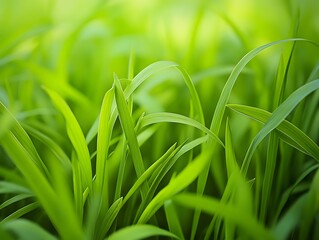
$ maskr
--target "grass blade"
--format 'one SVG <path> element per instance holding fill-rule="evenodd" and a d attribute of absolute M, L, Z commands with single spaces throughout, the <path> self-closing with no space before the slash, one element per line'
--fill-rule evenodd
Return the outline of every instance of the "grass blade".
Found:
<path fill-rule="evenodd" d="M 108 173 L 107 160 L 108 150 L 110 143 L 110 141 L 112 130 L 109 119 L 110 119 L 111 109 L 114 96 L 114 87 L 105 94 L 102 104 L 99 120 L 98 132 L 97 141 L 97 148 L 96 171 L 96 176 L 94 184 L 95 184 L 95 194 L 101 195 L 101 204 L 102 208 L 108 208 L 108 198 L 109 200 L 108 191 L 109 191 L 108 186 Z M 101 209 L 101 213 L 104 214 L 105 209 Z"/>
<path fill-rule="evenodd" d="M 213 133 L 210 130 L 200 123 L 193 119 L 182 115 L 173 113 L 162 112 L 160 113 L 155 113 L 149 114 L 143 117 L 141 124 L 141 128 L 142 127 L 152 124 L 166 122 L 176 123 L 188 125 L 196 128 L 207 134 L 214 140 L 224 147 L 224 145 L 220 139 Z"/>
<path fill-rule="evenodd" d="M 210 152 L 208 148 L 208 151 L 204 151 L 184 168 L 181 173 L 178 174 L 175 178 L 171 180 L 171 182 L 158 193 L 146 207 L 138 221 L 138 223 L 144 223 L 148 221 L 154 214 L 164 203 L 167 200 L 171 198 L 171 197 L 185 188 L 195 180 L 207 165 L 210 160 Z"/>
<path fill-rule="evenodd" d="M 37 225 L 35 223 L 28 220 L 22 219 L 17 219 L 15 220 L 11 220 L 7 222 L 1 224 L 1 227 L 6 230 L 14 233 L 15 237 L 18 237 L 13 239 L 27 240 L 31 239 L 36 240 L 40 240 L 44 239 L 49 240 L 56 240 L 58 239 Z"/>
<path fill-rule="evenodd" d="M 4 202 L 0 205 L 0 210 L 6 207 L 14 204 L 22 200 L 33 197 L 31 194 L 18 194 L 20 195 L 16 195 L 10 198 Z"/>
<path fill-rule="evenodd" d="M 282 140 L 289 144 L 300 151 L 307 154 L 315 159 L 319 162 L 319 146 L 310 138 L 307 135 L 294 125 L 286 120 L 283 120 L 276 128 Z M 266 111 L 261 109 L 243 105 L 233 104 L 226 105 L 231 109 L 247 116 L 251 118 L 264 124 L 268 121 L 272 114 Z"/>
<path fill-rule="evenodd" d="M 126 138 L 130 149 L 133 161 L 133 162 L 137 177 L 141 176 L 145 170 L 145 169 L 141 153 L 139 147 L 136 134 L 134 128 L 134 124 L 128 108 L 122 88 L 119 81 L 115 75 L 115 96 L 117 107 L 119 114 L 119 118 Z M 141 189 L 141 193 L 144 200 L 148 190 L 148 186 L 144 184 Z"/>
<path fill-rule="evenodd" d="M 20 139 L 17 141 L 19 141 L 25 150 L 25 151 L 29 153 L 32 160 L 40 170 L 43 174 L 48 175 L 48 171 L 45 165 L 39 156 L 30 138 L 20 124 L 15 118 L 3 104 L 4 103 L 0 102 L 0 113 L 3 119 L 4 116 L 9 119 L 6 121 L 10 121 L 10 131 L 15 138 Z"/>
<path fill-rule="evenodd" d="M 167 231 L 157 227 L 150 225 L 141 224 L 139 225 L 135 225 L 127 227 L 124 228 L 119 230 L 108 237 L 108 240 L 121 240 L 125 239 L 136 240 L 154 236 L 162 236 L 174 238 L 178 238 L 175 235 Z"/>
<path fill-rule="evenodd" d="M 92 172 L 91 161 L 88 148 L 84 137 L 83 133 L 79 124 L 68 105 L 62 98 L 61 96 L 52 90 L 45 89 L 48 94 L 58 110 L 61 112 L 66 122 L 66 127 L 68 135 L 75 151 L 72 157 L 73 181 L 74 186 L 76 206 L 79 217 L 82 218 L 83 212 L 83 208 L 85 200 L 85 196 L 82 196 L 86 191 L 91 192 L 92 188 Z"/>
<path fill-rule="evenodd" d="M 17 210 L 11 214 L 1 221 L 1 223 L 5 223 L 5 222 L 20 218 L 22 216 L 38 208 L 39 207 L 39 203 L 38 202 L 35 202 L 28 204 Z"/>
<path fill-rule="evenodd" d="M 159 159 L 152 164 L 137 180 L 126 195 L 123 201 L 123 206 L 127 201 L 133 194 L 154 172 L 162 163 L 168 160 L 173 157 L 174 149 L 175 151 L 176 144 L 173 145 L 173 146 L 169 148 L 165 154 Z"/>
<path fill-rule="evenodd" d="M 234 68 L 229 77 L 223 89 L 214 112 L 213 118 L 211 124 L 210 130 L 217 135 L 219 131 L 220 127 L 224 114 L 227 102 L 228 102 L 231 92 L 236 81 L 239 75 L 248 63 L 261 52 L 266 49 L 273 46 L 278 44 L 296 41 L 307 41 L 309 40 L 298 38 L 294 38 L 290 39 L 286 39 L 273 42 L 259 47 L 251 51 L 244 56 L 238 63 Z"/>
<path fill-rule="evenodd" d="M 255 239 L 275 239 L 269 230 L 265 229 L 265 227 L 254 218 L 251 214 L 247 214 L 246 212 L 239 208 L 230 204 L 224 204 L 213 198 L 204 196 L 197 196 L 194 194 L 187 193 L 183 193 L 174 197 L 172 200 L 179 205 L 191 208 L 199 208 L 203 211 L 207 213 L 212 215 L 217 214 L 230 221 L 237 226 L 242 228 L 248 234 Z M 245 221 L 243 221 L 242 216 L 245 216 Z"/>
<path fill-rule="evenodd" d="M 255 137 L 250 145 L 245 157 L 242 167 L 243 174 L 246 174 L 253 154 L 255 150 L 261 141 L 273 130 L 280 125 L 289 114 L 296 106 L 296 105 L 308 95 L 319 88 L 319 80 L 316 80 L 304 85 L 298 89 L 293 93 L 276 109 L 268 120 L 263 127 Z"/>
<path fill-rule="evenodd" d="M 7 153 L 10 157 L 14 163 L 24 176 L 28 184 L 32 190 L 39 201 L 41 205 L 45 210 L 47 214 L 61 236 L 66 239 L 74 239 L 74 237 L 78 237 L 82 236 L 80 227 L 74 214 L 72 206 L 68 206 L 66 202 L 60 203 L 59 198 L 54 191 L 52 187 L 46 178 L 37 166 L 31 156 L 12 133 L 8 133 L 3 139 L 2 145 Z"/>
<path fill-rule="evenodd" d="M 123 204 L 122 203 L 123 199 L 122 197 L 118 199 L 110 206 L 110 207 L 104 216 L 101 222 L 101 226 L 103 226 L 98 230 L 97 235 L 97 239 L 103 239 L 103 238 L 109 230 L 111 226 L 118 214 Z"/>

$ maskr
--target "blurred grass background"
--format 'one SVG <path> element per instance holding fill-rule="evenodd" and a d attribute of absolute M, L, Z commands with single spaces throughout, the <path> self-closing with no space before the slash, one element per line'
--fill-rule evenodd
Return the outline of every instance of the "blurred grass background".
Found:
<path fill-rule="evenodd" d="M 48 114 L 50 104 L 41 87 L 43 85 L 58 91 L 63 97 L 67 99 L 86 133 L 98 114 L 103 95 L 113 82 L 113 72 L 121 78 L 128 78 L 128 65 L 130 57 L 133 53 L 134 75 L 151 63 L 160 60 L 175 61 L 188 71 L 196 85 L 203 106 L 206 123 L 210 121 L 221 90 L 232 68 L 249 50 L 266 43 L 290 37 L 300 37 L 309 39 L 315 42 L 319 42 L 319 3 L 313 0 L 297 1 L 254 1 L 250 0 L 230 1 L 181 1 L 177 0 L 171 1 L 119 0 L 103 1 L 91 0 L 70 1 L 34 0 L 19 1 L 0 0 L 0 68 L 1 100 L 16 112 L 23 112 L 37 109 Z M 234 89 L 231 99 L 270 110 L 272 86 L 283 46 L 270 49 L 253 60 L 248 69 Z M 147 111 L 164 110 L 188 114 L 188 92 L 174 72 L 168 71 L 157 76 L 135 96 L 136 101 Z M 316 63 L 318 54 L 310 44 L 301 43 L 302 47 L 297 47 L 292 62 L 296 66 L 289 71 L 295 79 L 289 85 L 293 90 L 307 78 Z M 47 118 L 51 126 L 57 125 L 54 120 Z"/>

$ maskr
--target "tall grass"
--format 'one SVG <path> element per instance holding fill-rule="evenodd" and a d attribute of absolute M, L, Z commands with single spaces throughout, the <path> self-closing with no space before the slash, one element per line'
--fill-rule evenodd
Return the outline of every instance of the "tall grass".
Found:
<path fill-rule="evenodd" d="M 319 239 L 318 225 L 319 111 L 319 31 L 317 12 L 319 5 L 315 0 L 297 1 L 225 1 L 221 3 L 206 1 L 77 1 L 29 0 L 21 2 L 0 0 L 0 124 L 1 163 L 0 168 L 0 239 L 135 239 L 150 238 L 196 239 Z"/>

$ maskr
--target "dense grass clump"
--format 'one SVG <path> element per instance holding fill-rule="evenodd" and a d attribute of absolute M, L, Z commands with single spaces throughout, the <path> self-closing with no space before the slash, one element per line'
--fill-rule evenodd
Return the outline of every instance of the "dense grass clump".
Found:
<path fill-rule="evenodd" d="M 319 2 L 313 0 L 297 1 L 256 1 L 248 0 L 215 2 L 211 1 L 145 1 L 141 0 L 87 1 L 32 0 L 20 1 L 0 0 L 0 185 L 0 239 L 141 239 L 145 238 L 194 239 L 319 239 L 318 217 L 319 203 L 319 31 L 318 18 Z"/>

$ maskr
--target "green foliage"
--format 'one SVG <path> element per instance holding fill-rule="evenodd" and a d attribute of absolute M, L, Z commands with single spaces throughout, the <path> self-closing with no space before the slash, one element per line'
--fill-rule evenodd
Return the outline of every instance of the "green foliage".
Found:
<path fill-rule="evenodd" d="M 250 0 L 230 1 L 163 1 L 37 0 L 16 1 L 0 0 L 0 162 L 0 239 L 162 239 L 298 239 L 319 238 L 318 222 L 319 146 L 319 65 L 318 2 L 313 0 L 295 1 L 256 1 Z"/>

